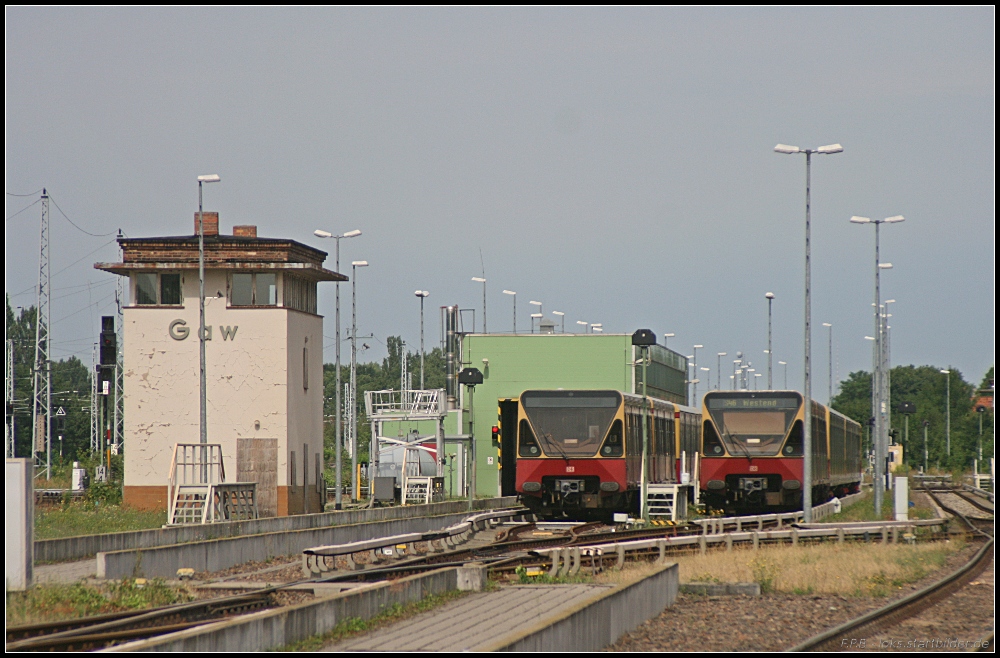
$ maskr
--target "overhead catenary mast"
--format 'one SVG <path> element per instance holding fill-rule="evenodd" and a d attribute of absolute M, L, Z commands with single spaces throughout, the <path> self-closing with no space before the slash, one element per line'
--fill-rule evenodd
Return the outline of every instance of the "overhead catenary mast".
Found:
<path fill-rule="evenodd" d="M 49 224 L 49 196 L 43 187 L 41 199 L 42 205 L 40 228 L 40 251 L 38 289 L 36 308 L 36 326 L 33 389 L 32 422 L 33 452 L 37 461 L 39 453 L 46 452 L 46 479 L 50 478 L 51 438 L 51 403 L 50 338 L 49 328 L 50 324 L 51 281 L 49 241 L 50 237 Z"/>

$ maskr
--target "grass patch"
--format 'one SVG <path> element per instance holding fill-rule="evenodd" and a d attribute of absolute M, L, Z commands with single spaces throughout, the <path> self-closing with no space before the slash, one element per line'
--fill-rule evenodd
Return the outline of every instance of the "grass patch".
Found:
<path fill-rule="evenodd" d="M 464 597 L 468 592 L 454 590 L 439 594 L 431 594 L 418 601 L 404 605 L 396 603 L 389 606 L 377 615 L 368 620 L 357 618 L 350 618 L 338 623 L 336 627 L 324 634 L 315 636 L 275 649 L 277 651 L 318 651 L 331 642 L 341 641 L 386 625 L 407 619 L 415 615 L 435 608 L 449 602 Z"/>
<path fill-rule="evenodd" d="M 795 594 L 831 594 L 861 597 L 883 597 L 940 569 L 951 554 L 963 548 L 965 544 L 961 540 L 923 544 L 840 543 L 828 542 L 798 546 L 763 546 L 756 551 L 749 547 L 735 548 L 731 551 L 713 551 L 703 555 L 680 555 L 671 557 L 680 564 L 680 582 L 758 582 L 763 592 L 775 592 Z"/>
<path fill-rule="evenodd" d="M 826 517 L 819 522 L 824 523 L 863 521 L 894 520 L 893 499 L 893 492 L 884 492 L 881 517 L 877 515 L 874 508 L 874 492 L 869 489 L 864 493 L 860 499 L 848 506 L 843 507 L 841 512 Z"/>
<path fill-rule="evenodd" d="M 166 511 L 139 511 L 123 505 L 112 505 L 91 501 L 66 503 L 61 509 L 36 509 L 35 518 L 35 539 L 52 539 L 75 536 L 140 530 L 158 528 L 166 522 Z"/>
<path fill-rule="evenodd" d="M 167 585 L 159 578 L 142 583 L 128 578 L 119 582 L 98 586 L 80 582 L 69 585 L 40 585 L 24 592 L 8 592 L 6 599 L 6 621 L 8 626 L 57 621 L 114 612 L 151 608 L 190 600 L 190 596 Z"/>

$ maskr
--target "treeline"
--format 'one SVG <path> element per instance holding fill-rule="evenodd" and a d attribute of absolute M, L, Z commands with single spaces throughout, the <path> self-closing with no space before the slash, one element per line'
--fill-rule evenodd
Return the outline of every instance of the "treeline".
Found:
<path fill-rule="evenodd" d="M 420 389 L 420 358 L 419 345 L 415 351 L 398 336 L 391 336 L 386 339 L 387 355 L 381 362 L 357 363 L 357 404 L 359 463 L 367 462 L 369 453 L 370 427 L 365 414 L 365 391 L 399 389 L 402 383 L 401 373 L 402 361 L 405 355 L 411 389 Z M 324 432 L 325 458 L 329 474 L 333 467 L 335 456 L 336 367 L 332 362 L 324 366 Z M 446 356 L 439 346 L 426 351 L 424 361 L 424 389 L 446 388 Z M 341 361 L 341 394 L 342 402 L 346 407 L 346 396 L 343 387 L 350 382 L 350 348 L 342 348 Z M 345 481 L 349 481 L 350 460 L 346 449 L 342 456 Z M 366 342 L 359 339 L 359 359 L 363 358 Z M 324 356 L 332 358 L 332 351 Z"/>
<path fill-rule="evenodd" d="M 992 402 L 994 367 L 988 370 L 978 387 L 966 381 L 959 370 L 950 367 L 950 374 L 942 373 L 940 366 L 909 366 L 892 367 L 890 376 L 891 426 L 897 441 L 904 444 L 904 461 L 913 467 L 923 466 L 924 436 L 924 422 L 927 422 L 928 467 L 971 470 L 973 459 L 977 457 L 981 439 L 983 456 L 986 461 L 994 455 L 994 416 Z M 857 421 L 867 428 L 872 417 L 872 377 L 870 372 L 858 371 L 851 374 L 840 386 L 840 392 L 832 401 L 832 407 Z M 909 437 L 906 441 L 906 416 L 898 410 L 903 402 L 912 402 L 916 410 L 908 419 Z M 950 399 L 950 415 L 951 455 L 947 455 L 946 436 L 946 402 Z M 977 411 L 977 400 L 987 392 L 991 401 L 983 412 Z"/>
<path fill-rule="evenodd" d="M 61 447 L 64 462 L 85 458 L 90 452 L 90 418 L 91 368 L 74 356 L 51 362 L 52 410 L 53 419 L 52 446 L 53 459 L 57 462 Z M 6 327 L 5 358 L 13 351 L 13 390 L 14 404 L 6 411 L 13 416 L 15 432 L 15 457 L 32 457 L 32 422 L 36 320 L 37 314 L 34 306 L 21 309 L 16 316 L 7 295 L 6 300 Z M 60 406 L 65 412 L 61 446 L 58 437 L 56 413 Z"/>

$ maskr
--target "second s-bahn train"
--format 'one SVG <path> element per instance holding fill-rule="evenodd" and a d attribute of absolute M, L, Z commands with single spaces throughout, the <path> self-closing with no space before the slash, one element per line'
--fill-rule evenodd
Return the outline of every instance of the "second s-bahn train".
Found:
<path fill-rule="evenodd" d="M 649 483 L 672 483 L 681 480 L 682 454 L 691 458 L 699 448 L 699 412 L 695 409 L 662 400 L 608 390 L 528 390 L 517 398 L 516 429 L 516 490 L 523 504 L 540 517 L 580 520 L 610 520 L 615 512 L 625 512 L 635 517 L 639 511 L 643 447 L 642 424 L 645 403 L 649 444 L 646 468 Z"/>
<path fill-rule="evenodd" d="M 793 391 L 714 391 L 706 394 L 703 403 L 702 432 L 702 452 L 699 481 L 702 499 L 708 508 L 740 513 L 801 509 L 804 468 L 804 400 L 800 393 Z M 862 480 L 862 428 L 857 422 L 813 400 L 812 405 L 812 502 L 817 503 L 858 491 Z"/>

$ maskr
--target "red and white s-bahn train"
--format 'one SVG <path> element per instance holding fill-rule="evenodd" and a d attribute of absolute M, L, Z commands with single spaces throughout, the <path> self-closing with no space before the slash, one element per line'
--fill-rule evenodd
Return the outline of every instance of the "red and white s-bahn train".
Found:
<path fill-rule="evenodd" d="M 805 410 L 803 396 L 796 391 L 714 391 L 706 394 L 703 401 L 702 450 L 699 479 L 702 499 L 708 508 L 735 512 L 801 509 L 804 467 L 803 434 Z M 813 400 L 812 405 L 812 501 L 816 503 L 858 491 L 862 477 L 862 429 L 857 422 Z"/>
<path fill-rule="evenodd" d="M 625 512 L 635 517 L 639 511 L 643 447 L 643 407 L 645 403 L 648 440 L 647 476 L 650 483 L 671 483 L 681 480 L 682 453 L 691 458 L 699 448 L 699 412 L 695 409 L 662 400 L 607 390 L 528 390 L 517 399 L 516 460 L 516 490 L 523 504 L 542 518 L 561 518 L 577 520 L 610 519 L 615 512 Z"/>

